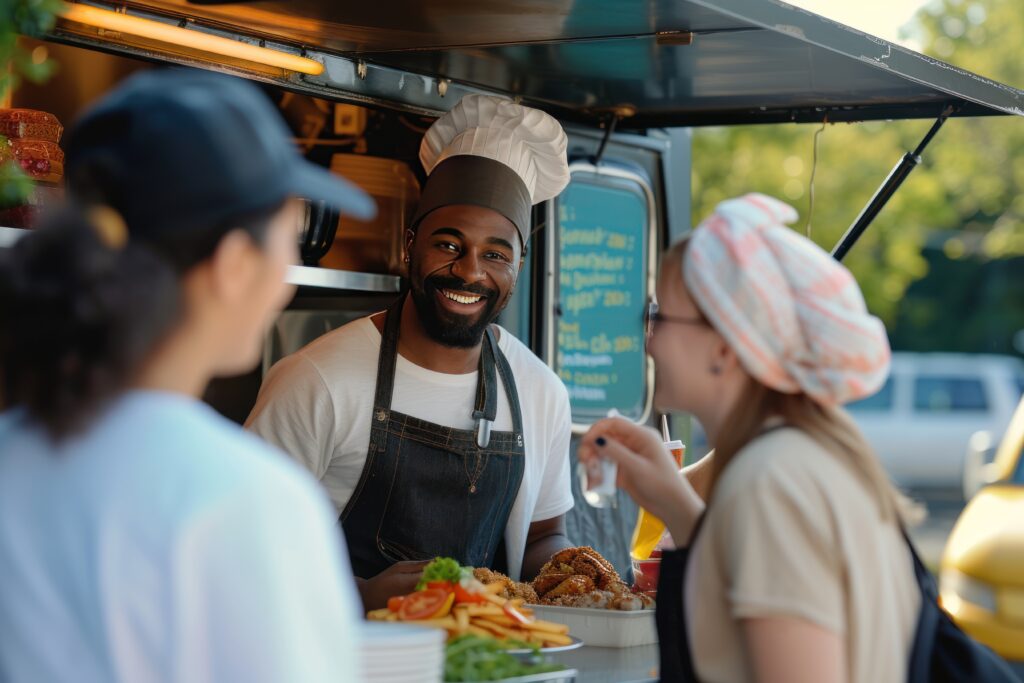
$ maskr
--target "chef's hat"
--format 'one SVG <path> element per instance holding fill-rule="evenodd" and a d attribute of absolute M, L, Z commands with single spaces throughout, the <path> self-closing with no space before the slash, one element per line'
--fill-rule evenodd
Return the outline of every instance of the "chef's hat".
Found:
<path fill-rule="evenodd" d="M 557 196 L 570 181 L 566 152 L 567 138 L 560 124 L 548 114 L 495 96 L 469 94 L 430 127 L 421 144 L 420 158 L 428 177 L 413 224 L 435 209 L 452 204 L 472 204 L 496 210 L 516 225 L 525 244 L 529 235 L 531 206 Z"/>

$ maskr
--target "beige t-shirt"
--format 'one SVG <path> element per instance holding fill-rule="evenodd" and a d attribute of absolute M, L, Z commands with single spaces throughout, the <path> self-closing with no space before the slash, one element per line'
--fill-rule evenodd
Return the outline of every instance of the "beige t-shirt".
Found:
<path fill-rule="evenodd" d="M 762 617 L 793 617 L 805 619 L 841 635 L 845 640 L 849 683 L 904 682 L 921 600 L 910 554 L 896 524 L 884 522 L 866 486 L 850 466 L 797 429 L 783 428 L 766 434 L 743 449 L 722 475 L 690 558 L 686 585 L 687 626 L 697 673 L 702 683 L 755 681 L 745 650 L 740 619 Z"/>

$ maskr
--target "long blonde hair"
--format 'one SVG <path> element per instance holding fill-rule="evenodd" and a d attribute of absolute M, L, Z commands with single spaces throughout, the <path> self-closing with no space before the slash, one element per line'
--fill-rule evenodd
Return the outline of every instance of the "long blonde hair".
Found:
<path fill-rule="evenodd" d="M 712 463 L 708 500 L 712 499 L 717 481 L 738 453 L 762 432 L 768 419 L 778 418 L 787 426 L 800 430 L 816 441 L 825 449 L 843 460 L 863 483 L 876 502 L 882 519 L 893 520 L 902 512 L 903 502 L 893 487 L 873 450 L 849 415 L 840 407 L 823 405 L 803 393 L 788 394 L 773 389 L 750 377 L 738 401 L 720 427 Z M 685 288 L 682 271 L 688 240 L 684 238 L 670 247 L 665 254 L 662 268 L 669 267 L 668 276 L 673 279 L 672 285 Z M 694 300 L 699 315 L 710 327 L 714 327 Z"/>

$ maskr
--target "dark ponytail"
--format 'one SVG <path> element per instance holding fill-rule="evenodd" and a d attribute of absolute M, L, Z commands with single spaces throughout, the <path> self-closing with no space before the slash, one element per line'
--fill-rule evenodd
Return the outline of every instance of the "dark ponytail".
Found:
<path fill-rule="evenodd" d="M 180 276 L 212 255 L 223 236 L 235 228 L 246 230 L 257 244 L 264 243 L 271 217 L 282 207 L 280 202 L 257 212 L 205 229 L 183 229 L 158 240 L 130 238 L 122 245 L 112 249 L 83 210 L 68 206 L 6 250 L 0 249 L 0 401 L 5 409 L 20 405 L 58 440 L 85 427 L 114 396 L 126 389 L 146 358 L 177 323 L 182 310 Z"/>
<path fill-rule="evenodd" d="M 57 439 L 82 428 L 125 385 L 146 356 L 175 323 L 180 309 L 178 278 L 170 264 L 149 248 L 129 242 L 117 250 L 106 246 L 82 213 L 68 208 L 4 252 L 0 250 L 0 391 L 6 407 L 21 405 Z"/>

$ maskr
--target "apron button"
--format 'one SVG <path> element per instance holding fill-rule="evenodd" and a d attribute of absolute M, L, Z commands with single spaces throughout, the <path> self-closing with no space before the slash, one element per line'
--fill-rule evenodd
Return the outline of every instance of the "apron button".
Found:
<path fill-rule="evenodd" d="M 378 422 L 383 422 L 387 419 L 387 415 L 385 411 L 383 410 L 378 410 L 376 414 L 376 418 Z"/>

